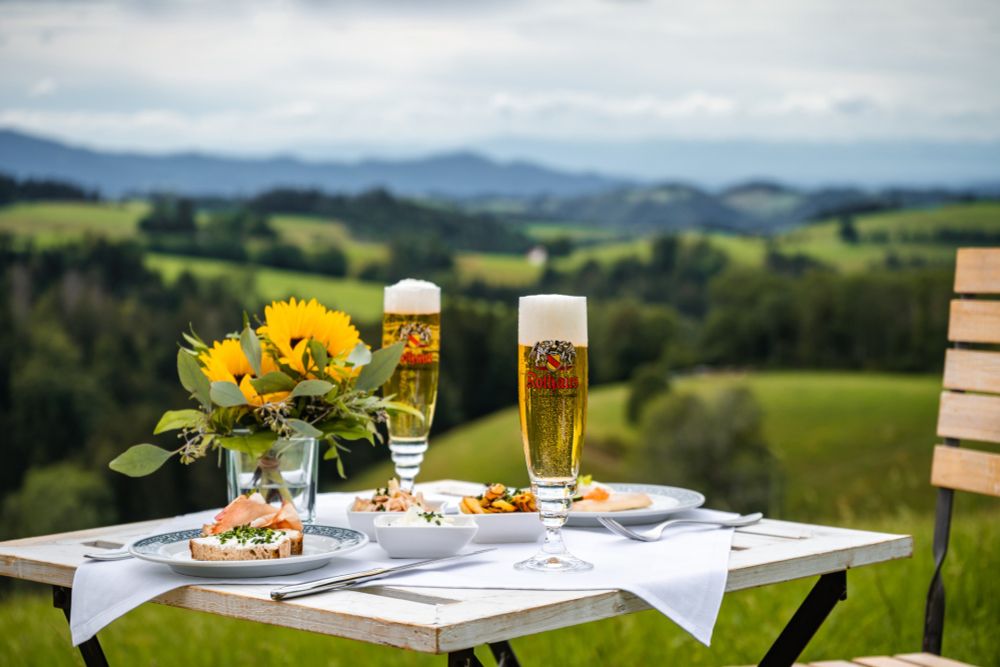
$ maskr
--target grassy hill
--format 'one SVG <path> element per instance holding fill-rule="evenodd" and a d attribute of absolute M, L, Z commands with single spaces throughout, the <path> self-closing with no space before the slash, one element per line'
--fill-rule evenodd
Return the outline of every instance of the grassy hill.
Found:
<path fill-rule="evenodd" d="M 893 512 L 903 507 L 917 511 L 929 510 L 935 498 L 927 484 L 941 377 L 817 372 L 772 372 L 741 375 L 727 374 L 694 376 L 677 380 L 673 390 L 709 395 L 725 386 L 744 385 L 752 390 L 763 408 L 765 435 L 785 470 L 786 485 L 782 515 L 791 518 L 835 517 L 846 520 Z M 421 474 L 422 479 L 452 477 L 485 481 L 502 480 L 517 484 L 527 483 L 515 406 L 454 430 L 433 441 Z M 636 454 L 638 435 L 623 417 L 627 386 L 614 384 L 592 390 L 582 468 L 608 481 L 645 481 L 642 462 Z M 383 483 L 393 473 L 389 461 L 348 481 L 353 488 Z"/>

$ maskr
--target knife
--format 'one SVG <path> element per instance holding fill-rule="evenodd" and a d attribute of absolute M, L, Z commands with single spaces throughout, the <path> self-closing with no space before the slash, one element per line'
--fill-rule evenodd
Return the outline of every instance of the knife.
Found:
<path fill-rule="evenodd" d="M 305 596 L 327 591 L 351 587 L 369 581 L 402 571 L 418 568 L 427 565 L 440 563 L 497 550 L 493 547 L 466 553 L 420 561 L 413 563 L 391 567 L 377 568 L 365 571 L 341 575 L 309 582 L 281 587 L 271 591 L 270 597 L 275 600 L 282 600 Z"/>

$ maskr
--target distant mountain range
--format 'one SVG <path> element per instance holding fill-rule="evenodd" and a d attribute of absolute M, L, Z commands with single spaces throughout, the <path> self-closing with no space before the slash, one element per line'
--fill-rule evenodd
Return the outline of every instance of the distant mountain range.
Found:
<path fill-rule="evenodd" d="M 527 220 L 547 220 L 588 223 L 605 226 L 627 233 L 642 233 L 696 229 L 709 229 L 742 233 L 766 233 L 789 228 L 808 221 L 848 214 L 925 206 L 992 196 L 989 192 L 948 190 L 940 188 L 863 190 L 856 188 L 823 188 L 812 190 L 798 189 L 767 181 L 753 181 L 712 193 L 688 184 L 676 183 L 623 186 L 603 192 L 567 197 L 546 196 L 522 199 L 494 197 L 482 197 L 469 200 L 464 205 L 471 211 Z"/>
<path fill-rule="evenodd" d="M 794 188 L 777 182 L 757 180 L 714 192 L 683 182 L 643 183 L 592 173 L 561 171 L 522 161 L 500 162 L 469 152 L 454 153 L 409 160 L 364 160 L 356 162 L 310 162 L 292 158 L 255 159 L 223 157 L 192 153 L 161 155 L 90 150 L 10 130 L 0 130 L 0 171 L 21 178 L 54 178 L 97 190 L 104 196 L 116 197 L 166 191 L 191 196 L 231 196 L 250 197 L 275 188 L 316 189 L 332 195 L 350 195 L 381 188 L 406 197 L 437 199 L 468 212 L 492 214 L 501 219 L 548 220 L 588 223 L 610 227 L 625 233 L 713 229 L 755 234 L 788 228 L 806 221 L 850 213 L 931 205 L 977 197 L 1000 198 L 998 185 L 985 184 L 954 191 L 935 187 L 864 189 L 854 187 Z"/>
<path fill-rule="evenodd" d="M 364 160 L 356 162 L 310 162 L 286 157 L 263 159 L 232 158 L 193 153 L 161 155 L 91 150 L 11 130 L 0 129 L 0 171 L 21 178 L 35 177 L 56 178 L 99 190 L 102 195 L 113 197 L 153 191 L 167 191 L 191 195 L 253 195 L 263 190 L 281 186 L 312 187 L 335 193 L 356 193 L 382 187 L 400 195 L 457 198 L 489 194 L 521 197 L 542 195 L 569 196 L 604 190 L 624 184 L 624 180 L 591 173 L 576 173 L 551 169 L 525 162 L 497 162 L 473 153 L 461 152 L 408 160 Z"/>

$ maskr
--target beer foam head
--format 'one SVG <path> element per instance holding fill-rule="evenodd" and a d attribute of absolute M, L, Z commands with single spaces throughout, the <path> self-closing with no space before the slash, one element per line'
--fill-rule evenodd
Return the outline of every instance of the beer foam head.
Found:
<path fill-rule="evenodd" d="M 553 340 L 568 341 L 578 346 L 586 346 L 588 342 L 587 329 L 587 306 L 586 297 L 578 297 L 562 295 L 534 295 L 520 297 L 518 327 L 519 345 L 530 345 L 543 340 Z"/>
<path fill-rule="evenodd" d="M 440 288 L 434 283 L 422 280 L 404 279 L 391 286 L 386 286 L 384 290 L 384 312 L 390 313 L 413 314 L 428 314 L 440 312 Z"/>

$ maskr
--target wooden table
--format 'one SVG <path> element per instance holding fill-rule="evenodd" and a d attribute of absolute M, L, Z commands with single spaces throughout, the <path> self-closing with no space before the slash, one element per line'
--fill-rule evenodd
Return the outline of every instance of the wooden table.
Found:
<path fill-rule="evenodd" d="M 489 644 L 500 665 L 511 667 L 518 665 L 508 639 L 648 609 L 643 600 L 623 591 L 528 591 L 485 589 L 438 589 L 380 586 L 323 594 L 282 602 L 271 601 L 269 594 L 274 585 L 191 585 L 159 596 L 152 602 L 428 653 L 448 654 L 449 665 L 480 665 L 472 649 L 482 643 Z M 845 598 L 847 569 L 911 556 L 912 537 L 764 519 L 754 526 L 735 530 L 726 592 L 818 576 L 818 581 L 763 659 L 760 665 L 792 665 L 837 602 Z M 53 585 L 55 604 L 69 614 L 74 570 L 85 560 L 82 554 L 104 548 L 116 548 L 152 531 L 160 520 L 0 542 L 0 575 Z M 107 665 L 96 637 L 80 646 L 87 665 Z M 420 486 L 426 490 L 457 484 L 447 480 Z"/>

